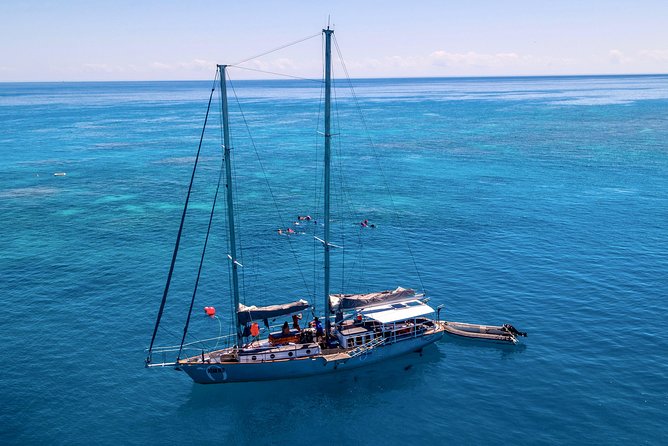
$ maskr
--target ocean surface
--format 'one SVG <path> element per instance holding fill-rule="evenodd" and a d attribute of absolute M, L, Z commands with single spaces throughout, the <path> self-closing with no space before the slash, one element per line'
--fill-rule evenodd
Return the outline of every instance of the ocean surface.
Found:
<path fill-rule="evenodd" d="M 445 305 L 441 316 L 448 320 L 494 324 L 511 323 L 530 334 L 521 346 L 511 347 L 444 339 L 418 355 L 330 376 L 265 383 L 203 386 L 170 369 L 146 369 L 143 365 L 167 275 L 212 82 L 0 83 L 0 337 L 5 362 L 1 376 L 0 444 L 446 444 L 664 444 L 668 443 L 668 86 L 668 76 L 613 76 L 453 79 L 354 80 L 357 103 L 341 80 L 333 116 L 336 124 L 333 199 L 335 243 L 332 291 L 355 292 L 404 286 L 426 291 L 433 306 Z M 321 216 L 322 90 L 318 82 L 290 81 L 235 81 L 231 99 L 237 221 L 243 262 L 242 297 L 247 304 L 277 303 L 306 298 L 322 312 L 321 251 L 312 236 L 322 230 L 319 224 L 294 226 L 296 215 Z M 221 160 L 218 105 L 213 105 L 171 290 L 155 345 L 178 345 L 189 306 Z M 229 298 L 224 202 L 216 208 L 188 340 L 209 338 L 227 333 Z M 203 306 L 216 306 L 219 319 L 205 317 Z M 276 229 L 296 228 L 296 235 L 280 236 Z M 365 218 L 377 228 L 360 228 Z"/>

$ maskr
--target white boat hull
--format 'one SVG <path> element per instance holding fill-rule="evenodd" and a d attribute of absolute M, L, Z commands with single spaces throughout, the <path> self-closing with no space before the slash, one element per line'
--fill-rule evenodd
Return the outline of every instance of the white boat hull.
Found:
<path fill-rule="evenodd" d="M 327 359 L 325 355 L 277 361 L 250 363 L 237 362 L 180 364 L 176 367 L 188 374 L 196 383 L 209 384 L 275 380 L 312 376 L 357 368 L 402 355 L 419 351 L 426 346 L 442 338 L 444 333 L 441 329 L 433 333 L 415 338 L 406 339 L 396 343 L 386 344 L 370 350 L 358 356 L 338 359 Z"/>

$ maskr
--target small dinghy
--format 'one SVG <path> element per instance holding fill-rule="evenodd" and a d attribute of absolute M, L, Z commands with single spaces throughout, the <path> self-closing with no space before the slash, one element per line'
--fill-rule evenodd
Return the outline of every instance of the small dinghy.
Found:
<path fill-rule="evenodd" d="M 514 326 L 507 324 L 500 326 L 481 325 L 457 322 L 453 322 L 445 321 L 444 326 L 445 332 L 452 335 L 467 338 L 500 342 L 504 342 L 516 344 L 519 336 L 527 337 L 527 333 L 518 331 Z"/>

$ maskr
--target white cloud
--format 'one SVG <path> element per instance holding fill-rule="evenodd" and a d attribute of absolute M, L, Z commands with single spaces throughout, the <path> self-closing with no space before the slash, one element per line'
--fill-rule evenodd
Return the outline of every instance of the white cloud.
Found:
<path fill-rule="evenodd" d="M 177 64 L 178 67 L 183 69 L 195 71 L 208 71 L 216 69 L 216 62 L 211 61 L 203 59 L 194 59 L 188 62 L 184 62 Z"/>
<path fill-rule="evenodd" d="M 655 49 L 653 50 L 642 50 L 639 52 L 639 56 L 644 59 L 648 59 L 653 61 L 664 62 L 668 62 L 668 50 L 659 50 Z"/>
<path fill-rule="evenodd" d="M 471 51 L 458 53 L 441 50 L 436 50 L 426 55 L 414 56 L 392 56 L 368 59 L 350 64 L 352 72 L 364 74 L 382 71 L 391 75 L 427 76 L 436 75 L 487 75 L 491 73 L 502 73 L 529 74 L 551 72 L 575 65 L 575 61 L 569 58 L 543 57 L 521 54 L 516 52 L 482 53 Z"/>
<path fill-rule="evenodd" d="M 150 68 L 158 70 L 173 70 L 174 67 L 168 64 L 167 64 L 160 62 L 154 62 L 150 64 Z"/>
<path fill-rule="evenodd" d="M 121 67 L 113 66 L 108 64 L 92 63 L 84 63 L 83 66 L 84 71 L 91 72 L 100 72 L 109 73 L 122 71 Z"/>
<path fill-rule="evenodd" d="M 527 59 L 527 55 L 523 57 L 514 52 L 508 53 L 486 54 L 478 53 L 471 51 L 464 53 L 452 53 L 441 50 L 433 52 L 428 56 L 432 65 L 439 66 L 453 66 L 457 67 L 466 66 L 489 67 L 499 67 L 515 65 L 519 62 Z"/>
<path fill-rule="evenodd" d="M 296 67 L 296 65 L 293 60 L 292 60 L 288 58 L 279 58 L 274 61 L 274 63 L 278 69 L 285 70 L 294 70 Z"/>
<path fill-rule="evenodd" d="M 168 71 L 172 72 L 177 71 L 203 71 L 215 69 L 217 63 L 202 59 L 193 59 L 192 61 L 171 63 L 157 62 L 150 63 L 147 68 L 151 70 L 164 71 Z"/>
<path fill-rule="evenodd" d="M 83 63 L 79 68 L 69 70 L 73 72 L 79 72 L 91 74 L 99 77 L 108 78 L 108 75 L 120 75 L 124 77 L 130 76 L 134 78 L 156 79 L 171 78 L 175 76 L 182 78 L 202 77 L 198 74 L 209 71 L 213 72 L 216 66 L 215 62 L 202 59 L 195 59 L 185 62 L 178 62 L 168 63 L 160 61 L 148 62 L 140 65 L 134 64 L 115 65 L 104 63 Z"/>
<path fill-rule="evenodd" d="M 616 49 L 613 49 L 608 52 L 608 56 L 610 63 L 615 64 L 626 64 L 631 63 L 632 59 L 624 55 L 625 54 L 621 51 Z"/>

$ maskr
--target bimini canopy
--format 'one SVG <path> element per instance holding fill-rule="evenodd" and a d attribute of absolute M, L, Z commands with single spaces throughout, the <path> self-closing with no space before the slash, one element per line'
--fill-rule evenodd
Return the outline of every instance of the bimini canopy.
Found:
<path fill-rule="evenodd" d="M 329 296 L 330 303 L 330 307 L 334 312 L 348 310 L 358 308 L 384 304 L 393 302 L 409 300 L 415 298 L 415 290 L 411 289 L 406 289 L 398 287 L 394 290 L 390 290 L 379 292 L 360 294 L 333 294 Z"/>
<path fill-rule="evenodd" d="M 393 303 L 388 305 L 383 305 L 370 308 L 362 312 L 367 317 L 384 324 L 411 319 L 428 314 L 433 313 L 435 310 L 431 307 L 418 300 L 409 300 L 409 301 Z"/>
<path fill-rule="evenodd" d="M 272 319 L 281 316 L 300 312 L 309 308 L 309 303 L 303 299 L 298 301 L 279 305 L 261 306 L 263 307 L 253 306 L 246 306 L 242 304 L 239 304 L 238 316 L 239 322 L 242 326 L 248 322 L 266 319 Z"/>

